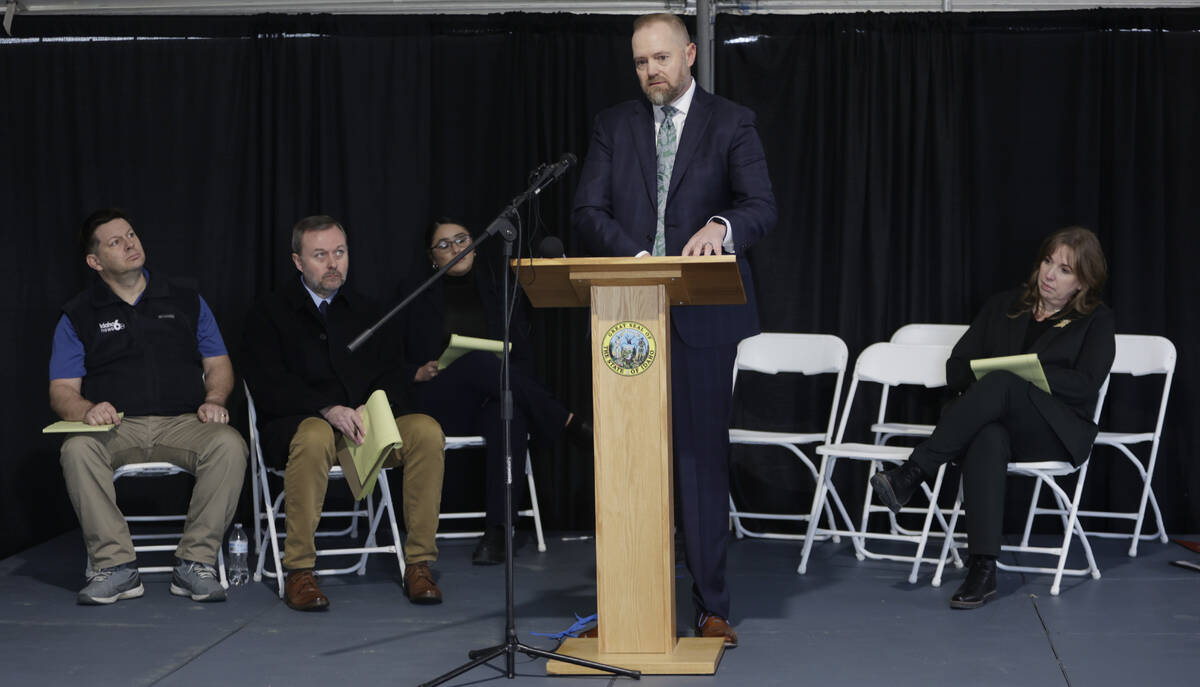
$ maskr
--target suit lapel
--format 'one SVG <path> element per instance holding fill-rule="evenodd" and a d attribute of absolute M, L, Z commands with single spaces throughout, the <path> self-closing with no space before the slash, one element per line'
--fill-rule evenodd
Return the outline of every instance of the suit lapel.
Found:
<path fill-rule="evenodd" d="M 704 137 L 711 115 L 710 98 L 709 94 L 697 85 L 689 110 L 685 118 L 682 135 L 679 141 L 673 166 L 667 199 L 669 204 L 688 169 L 690 162 Z"/>
<path fill-rule="evenodd" d="M 644 185 L 651 206 L 656 208 L 657 200 L 657 166 L 653 111 L 649 102 L 643 99 L 637 108 L 633 117 L 630 121 L 630 132 L 641 168 Z"/>

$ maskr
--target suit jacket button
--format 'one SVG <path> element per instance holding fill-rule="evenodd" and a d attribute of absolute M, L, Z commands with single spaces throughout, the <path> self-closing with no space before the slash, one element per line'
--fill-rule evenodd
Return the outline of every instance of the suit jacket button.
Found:
<path fill-rule="evenodd" d="M 646 241 L 653 241 L 654 239 L 654 235 L 652 234 L 648 234 L 644 237 Z"/>
<path fill-rule="evenodd" d="M 327 334 L 323 332 L 319 334 L 319 339 L 323 341 L 327 339 Z"/>

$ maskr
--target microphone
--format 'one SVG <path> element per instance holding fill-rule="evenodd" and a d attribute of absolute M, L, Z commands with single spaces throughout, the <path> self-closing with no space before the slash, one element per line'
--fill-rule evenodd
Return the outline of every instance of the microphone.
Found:
<path fill-rule="evenodd" d="M 537 252 L 539 257 L 544 258 L 566 258 L 563 244 L 560 239 L 554 236 L 546 236 L 539 244 Z"/>
<path fill-rule="evenodd" d="M 577 159 L 575 155 L 569 152 L 563 154 L 558 161 L 554 163 L 549 167 L 552 174 L 552 179 L 556 179 L 564 173 L 570 167 L 577 163 Z"/>
<path fill-rule="evenodd" d="M 528 174 L 528 182 L 531 184 L 536 184 L 535 180 L 539 179 L 546 171 L 548 164 L 546 163 L 541 163 Z"/>
<path fill-rule="evenodd" d="M 537 177 L 532 185 L 533 189 L 533 195 L 539 194 L 541 190 L 566 172 L 566 170 L 577 162 L 576 156 L 571 153 L 564 153 L 556 162 L 545 165 L 543 169 L 539 172 L 535 170 Z"/>

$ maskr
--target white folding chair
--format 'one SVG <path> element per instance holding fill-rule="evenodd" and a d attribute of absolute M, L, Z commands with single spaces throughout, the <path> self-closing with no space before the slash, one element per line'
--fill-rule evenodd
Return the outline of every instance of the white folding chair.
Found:
<path fill-rule="evenodd" d="M 948 359 L 953 347 L 967 330 L 969 325 L 957 324 L 911 323 L 902 326 L 894 332 L 889 341 L 893 343 L 911 345 L 931 345 L 944 347 Z M 934 424 L 901 422 L 887 419 L 888 413 L 888 388 L 884 386 L 876 421 L 870 429 L 875 433 L 875 444 L 888 444 L 893 438 L 904 437 L 926 438 L 930 436 L 934 428 Z M 884 512 L 889 520 L 891 531 L 895 533 L 915 534 L 914 530 L 904 528 L 891 511 L 882 506 L 869 505 L 869 512 Z"/>
<path fill-rule="evenodd" d="M 917 345 L 941 345 L 953 347 L 967 330 L 969 325 L 959 324 L 910 323 L 902 326 L 894 332 L 889 341 L 893 343 Z"/>
<path fill-rule="evenodd" d="M 1152 480 L 1176 362 L 1176 348 L 1170 340 L 1159 336 L 1117 334 L 1116 339 L 1116 354 L 1111 374 L 1124 374 L 1136 377 L 1151 375 L 1163 375 L 1163 380 L 1155 425 L 1152 431 L 1140 432 L 1122 432 L 1100 431 L 1094 445 L 1112 447 L 1125 457 L 1136 470 L 1141 480 L 1141 490 L 1138 508 L 1134 511 L 1113 511 L 1079 510 L 1079 518 L 1108 518 L 1135 521 L 1132 530 L 1128 532 L 1104 531 L 1083 527 L 1090 536 L 1105 538 L 1131 538 L 1128 556 L 1136 557 L 1139 540 L 1157 538 L 1164 543 L 1168 541 L 1160 510 L 1152 489 Z M 1022 543 L 1027 546 L 1035 515 L 1060 513 L 1058 508 L 1042 508 L 1038 506 L 1041 484 L 1040 479 L 1036 484 L 1027 517 Z M 1152 533 L 1141 533 L 1148 501 L 1153 511 L 1157 530 Z M 1131 446 L 1150 443 L 1149 453 L 1145 464 L 1132 452 Z"/>
<path fill-rule="evenodd" d="M 313 571 L 318 575 L 330 575 L 350 573 L 364 574 L 368 555 L 386 552 L 395 555 L 402 575 L 405 569 L 401 539 L 385 467 L 378 475 L 379 505 L 375 507 L 373 494 L 366 497 L 364 507 L 356 502 L 349 510 L 321 511 L 322 522 L 328 518 L 349 518 L 349 524 L 344 529 L 326 530 L 317 529 L 316 537 L 358 537 L 358 518 L 364 518 L 365 534 L 362 546 L 323 549 L 318 546 L 317 557 L 342 556 L 357 556 L 356 561 L 344 566 L 319 569 Z M 284 578 L 278 541 L 286 536 L 278 532 L 277 522 L 287 517 L 281 510 L 285 494 L 281 484 L 277 495 L 272 496 L 270 482 L 272 476 L 282 480 L 284 470 L 267 467 L 263 456 L 255 407 L 249 388 L 245 387 L 249 417 L 251 465 L 255 514 L 255 540 L 258 554 L 254 577 L 255 582 L 260 581 L 264 576 L 276 578 L 279 597 L 284 596 Z M 391 530 L 392 539 L 390 545 L 379 545 L 376 540 L 377 531 L 385 515 Z M 345 479 L 340 466 L 333 466 L 329 476 L 331 480 Z M 273 557 L 273 570 L 264 569 L 268 549 Z"/>
<path fill-rule="evenodd" d="M 1085 532 L 1078 519 L 1080 498 L 1086 481 L 1089 459 L 1077 467 L 1068 461 L 1057 460 L 1008 463 L 1007 475 L 1033 477 L 1039 489 L 1043 483 L 1050 491 L 1059 507 L 1049 512 L 1060 515 L 1064 531 L 1063 540 L 1060 546 L 1042 547 L 1029 545 L 1027 538 L 1019 545 L 1001 545 L 1002 551 L 1055 556 L 1057 560 L 1055 567 L 1012 565 L 997 561 L 997 567 L 1004 570 L 1055 575 L 1049 592 L 1056 597 L 1059 593 L 1063 574 L 1078 576 L 1089 574 L 1096 580 L 1101 576 Z M 953 535 L 963 506 L 961 478 L 958 493 L 939 561 L 932 583 L 935 587 L 940 586 L 942 574 L 949 551 L 958 546 Z M 1073 536 L 1078 536 L 1088 564 L 1086 568 L 1068 569 L 1065 565 Z M 1092 422 L 1098 422 L 1110 382 L 1107 376 L 1100 390 Z M 1074 493 L 1069 496 L 1055 478 L 1077 474 Z M 961 562 L 956 557 L 955 566 L 961 568 Z"/>
<path fill-rule="evenodd" d="M 740 341 L 733 372 L 735 388 L 740 369 L 767 374 L 794 373 L 807 376 L 831 374 L 836 376 L 828 418 L 823 430 L 804 432 L 765 431 L 731 428 L 729 432 L 731 444 L 779 447 L 791 452 L 807 469 L 815 482 L 818 474 L 815 465 L 801 447 L 806 445 L 831 442 L 838 411 L 844 374 L 848 358 L 847 346 L 840 338 L 832 335 L 787 333 L 763 333 Z M 751 530 L 744 525 L 743 519 L 770 521 L 807 521 L 810 513 L 771 513 L 740 510 L 731 492 L 729 499 L 730 516 L 737 537 L 756 537 L 778 539 L 804 539 L 804 534 Z M 836 490 L 830 489 L 830 498 L 848 522 L 849 517 Z M 824 510 L 831 528 L 836 528 L 836 522 L 827 500 Z"/>
<path fill-rule="evenodd" d="M 908 345 L 932 345 L 945 347 L 947 359 L 955 344 L 968 329 L 968 325 L 949 324 L 910 323 L 901 327 L 894 332 L 889 341 L 893 343 Z M 870 429 L 877 434 L 876 443 L 885 444 L 893 437 L 927 437 L 931 435 L 934 424 L 894 422 L 886 420 L 887 396 L 888 388 L 883 389 L 884 396 L 881 400 L 878 417 Z"/>
<path fill-rule="evenodd" d="M 527 449 L 525 460 L 525 469 L 531 505 L 528 509 L 520 510 L 516 513 L 520 517 L 529 517 L 533 519 L 535 529 L 538 552 L 546 552 L 546 547 L 531 460 Z M 447 452 L 458 449 L 473 448 L 483 448 L 487 445 L 483 436 L 447 436 L 445 448 Z M 486 511 L 466 511 L 462 512 L 439 512 L 439 520 L 483 519 L 486 515 Z M 450 539 L 479 537 L 483 535 L 483 530 L 443 532 L 439 530 L 436 537 Z"/>
<path fill-rule="evenodd" d="M 183 531 L 137 531 L 131 526 L 130 531 L 135 553 L 152 552 L 172 552 L 176 550 Z M 124 465 L 114 470 L 113 477 L 114 485 L 120 478 L 131 477 L 160 477 L 191 473 L 184 468 L 167 462 L 148 462 Z M 124 515 L 126 523 L 157 523 L 186 522 L 187 515 Z M 228 588 L 222 545 L 218 545 L 217 550 L 218 557 L 217 566 L 220 582 L 223 588 Z M 138 572 L 143 574 L 172 572 L 173 565 L 138 565 Z M 167 540 L 175 543 L 153 544 L 138 544 L 137 541 Z"/>
<path fill-rule="evenodd" d="M 882 462 L 898 464 L 908 459 L 912 449 L 907 447 L 845 442 L 844 437 L 853 407 L 853 402 L 860 382 L 881 384 L 881 404 L 886 402 L 884 395 L 888 387 L 908 385 L 936 388 L 945 385 L 945 361 L 949 354 L 946 346 L 922 345 L 907 345 L 883 342 L 870 345 L 858 356 L 834 443 L 820 445 L 816 450 L 822 457 L 817 488 L 810 511 L 810 519 L 819 513 L 832 486 L 833 473 L 838 459 L 869 461 L 872 475 Z M 873 492 L 868 481 L 862 518 L 859 525 L 847 519 L 847 530 L 836 530 L 829 533 L 850 536 L 858 559 L 867 558 L 913 562 L 908 581 L 915 584 L 921 562 L 936 563 L 939 559 L 923 557 L 933 518 L 944 519 L 935 502 L 944 477 L 945 466 L 940 466 L 933 487 L 922 484 L 922 488 L 930 503 L 924 508 L 905 507 L 902 511 L 924 513 L 922 529 L 918 532 L 872 532 L 867 529 Z M 867 539 L 910 542 L 917 547 L 913 556 L 869 551 L 864 544 Z M 815 531 L 816 520 L 809 519 L 809 535 L 806 539 L 798 572 L 805 574 L 812 543 L 811 534 Z"/>

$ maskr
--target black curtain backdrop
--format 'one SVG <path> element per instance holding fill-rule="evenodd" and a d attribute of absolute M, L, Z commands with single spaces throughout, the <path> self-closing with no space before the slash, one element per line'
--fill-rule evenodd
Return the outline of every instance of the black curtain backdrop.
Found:
<path fill-rule="evenodd" d="M 57 463 L 57 441 L 36 431 L 52 419 L 46 395 L 50 335 L 61 305 L 84 285 L 86 273 L 73 241 L 80 218 L 98 206 L 124 206 L 144 239 L 152 271 L 197 277 L 237 363 L 243 316 L 252 300 L 294 274 L 288 254 L 289 227 L 302 216 L 323 211 L 345 220 L 352 240 L 352 282 L 389 300 L 410 271 L 426 268 L 420 237 L 431 218 L 449 213 L 480 229 L 523 187 L 528 170 L 565 152 L 586 155 L 592 116 L 608 104 L 639 95 L 628 52 L 631 17 L 509 14 L 488 16 L 18 17 L 12 39 L 0 39 L 0 204 L 6 211 L 5 239 L 17 258 L 2 301 L 3 413 L 8 449 L 0 463 L 0 557 L 76 526 Z M 1200 214 L 1195 114 L 1200 108 L 1200 11 L 1169 11 L 717 17 L 716 91 L 756 109 L 780 209 L 779 227 L 752 251 L 764 330 L 835 333 L 856 353 L 908 321 L 966 322 L 987 296 L 1026 277 L 1042 235 L 1073 222 L 1095 228 L 1108 251 L 1112 275 L 1108 292 L 1121 332 L 1168 335 L 1181 355 L 1154 486 L 1171 531 L 1200 531 L 1197 453 L 1195 337 L 1200 324 L 1185 298 L 1198 287 L 1187 256 L 1195 252 Z M 533 318 L 540 373 L 571 408 L 590 413 L 587 323 L 583 311 L 538 311 Z M 554 530 L 591 527 L 591 460 L 561 445 L 534 449 L 545 524 Z M 739 390 L 737 422 L 769 429 L 814 416 L 819 393 L 751 375 Z M 734 470 L 739 496 L 768 506 L 793 509 L 811 490 L 779 456 L 738 450 Z M 561 235 L 571 255 L 582 249 L 568 227 L 574 172 L 525 212 L 523 254 L 545 233 Z M 1119 429 L 1152 421 L 1157 398 L 1147 385 L 1114 382 L 1106 422 Z M 1133 501 L 1132 472 L 1106 456 L 1092 462 L 1088 502 L 1125 508 Z M 919 395 L 901 402 L 914 415 L 935 418 L 938 398 Z M 245 430 L 240 387 L 230 405 Z M 450 463 L 458 473 L 477 469 L 469 462 Z"/>

